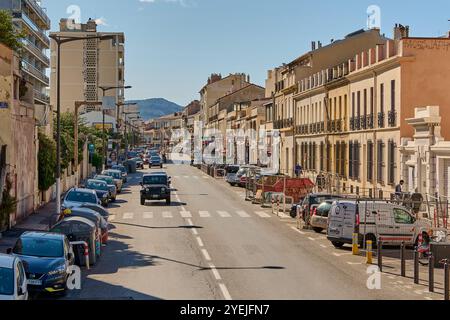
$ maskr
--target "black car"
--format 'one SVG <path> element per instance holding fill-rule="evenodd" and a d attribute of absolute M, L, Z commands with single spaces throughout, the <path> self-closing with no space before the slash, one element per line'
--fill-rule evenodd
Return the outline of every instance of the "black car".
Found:
<path fill-rule="evenodd" d="M 8 253 L 18 257 L 23 261 L 27 279 L 29 291 L 55 293 L 65 293 L 67 289 L 67 280 L 72 271 L 71 268 L 74 264 L 74 255 L 73 250 L 66 236 L 61 234 L 40 232 L 26 232 L 20 236 L 13 249 L 8 249 Z"/>
<path fill-rule="evenodd" d="M 299 210 L 299 214 L 305 223 L 309 225 L 310 223 L 310 219 L 312 215 L 312 209 L 311 211 L 312 206 L 318 206 L 325 201 L 330 200 L 336 199 L 340 199 L 343 197 L 335 195 L 331 194 L 317 193 L 314 193 L 307 195 L 304 199 L 298 206 Z"/>
<path fill-rule="evenodd" d="M 100 200 L 103 207 L 107 207 L 110 199 L 112 200 L 112 196 L 109 190 L 108 185 L 105 181 L 99 180 L 89 179 L 91 180 L 88 180 L 85 187 L 88 189 L 94 190 L 96 193 L 99 200 Z"/>
<path fill-rule="evenodd" d="M 166 204 L 169 205 L 171 204 L 171 197 L 170 180 L 166 173 L 155 173 L 151 174 L 144 175 L 141 184 L 142 187 L 141 192 L 141 205 L 145 205 L 145 200 L 166 200 Z"/>

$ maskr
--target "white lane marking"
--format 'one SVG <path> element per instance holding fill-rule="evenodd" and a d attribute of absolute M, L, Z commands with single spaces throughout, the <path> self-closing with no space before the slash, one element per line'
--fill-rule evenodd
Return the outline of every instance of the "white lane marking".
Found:
<path fill-rule="evenodd" d="M 352 255 L 352 253 L 340 253 L 342 254 L 337 253 L 333 253 L 334 256 L 339 257 L 347 255 Z"/>
<path fill-rule="evenodd" d="M 187 221 L 190 226 L 194 226 L 194 225 L 191 219 L 188 218 Z"/>
<path fill-rule="evenodd" d="M 255 214 L 262 218 L 271 218 L 271 216 L 265 212 L 263 211 L 259 211 L 255 212 Z"/>
<path fill-rule="evenodd" d="M 432 301 L 434 299 L 430 297 L 425 297 L 426 300 Z"/>
<path fill-rule="evenodd" d="M 327 248 L 327 246 L 322 244 L 320 246 L 323 248 Z"/>
<path fill-rule="evenodd" d="M 224 284 L 220 283 L 219 282 L 219 286 L 223 295 L 226 301 L 227 300 L 232 300 L 231 296 L 227 288 Z"/>
<path fill-rule="evenodd" d="M 181 211 L 180 214 L 182 218 L 192 218 L 192 214 L 190 212 L 186 211 Z"/>
<path fill-rule="evenodd" d="M 295 227 L 292 227 L 290 228 L 297 232 L 301 234 L 301 235 L 305 235 L 305 232 L 304 232 L 300 230 Z"/>
<path fill-rule="evenodd" d="M 200 248 L 204 247 L 204 245 L 202 239 L 200 237 L 196 237 L 196 239 L 198 243 L 199 247 L 202 247 Z"/>
<path fill-rule="evenodd" d="M 312 241 L 316 241 L 316 239 L 311 237 L 308 237 L 308 239 Z"/>
<path fill-rule="evenodd" d="M 193 176 L 194 179 L 198 180 L 200 178 L 197 176 Z"/>
<path fill-rule="evenodd" d="M 193 234 L 196 236 L 199 234 L 197 230 L 198 229 L 192 228 L 194 229 L 191 229 Z"/>
<path fill-rule="evenodd" d="M 209 268 L 210 268 L 216 280 L 221 281 L 219 280 L 223 280 L 222 279 L 218 271 L 214 265 L 213 264 L 209 264 Z"/>
<path fill-rule="evenodd" d="M 208 179 L 210 177 L 206 176 L 203 176 L 204 179 Z"/>
<path fill-rule="evenodd" d="M 203 249 L 201 250 L 204 256 L 207 261 L 211 261 L 211 258 L 207 250 L 205 249 Z"/>
<path fill-rule="evenodd" d="M 185 179 L 189 179 L 191 177 L 189 176 L 184 176 Z"/>
<path fill-rule="evenodd" d="M 250 218 L 250 215 L 244 211 L 238 211 L 236 212 L 240 217 L 245 218 Z"/>
<path fill-rule="evenodd" d="M 163 218 L 167 219 L 169 218 L 173 218 L 173 216 L 171 212 L 166 211 L 162 213 L 163 217 Z"/>
<path fill-rule="evenodd" d="M 217 213 L 218 213 L 220 217 L 225 218 L 230 218 L 231 216 L 228 212 L 224 211 L 217 211 Z"/>
<path fill-rule="evenodd" d="M 352 265 L 361 265 L 364 263 L 358 262 L 347 262 L 347 264 Z"/>
<path fill-rule="evenodd" d="M 211 217 L 210 213 L 207 211 L 199 211 L 199 216 L 202 218 L 206 218 Z"/>
<path fill-rule="evenodd" d="M 152 219 L 154 216 L 152 212 L 144 212 L 143 214 L 143 218 L 146 219 Z"/>
<path fill-rule="evenodd" d="M 123 219 L 126 220 L 128 220 L 133 219 L 134 215 L 134 213 L 124 213 L 123 215 Z"/>
<path fill-rule="evenodd" d="M 108 221 L 114 221 L 116 217 L 116 215 L 111 215 L 108 217 Z"/>

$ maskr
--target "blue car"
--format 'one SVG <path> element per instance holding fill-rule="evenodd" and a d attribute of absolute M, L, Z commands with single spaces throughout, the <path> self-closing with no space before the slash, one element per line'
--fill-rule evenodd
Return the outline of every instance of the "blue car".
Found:
<path fill-rule="evenodd" d="M 154 167 L 158 167 L 163 168 L 163 163 L 161 157 L 157 156 L 152 156 L 150 159 L 149 163 L 149 167 L 151 168 Z"/>
<path fill-rule="evenodd" d="M 61 234 L 41 232 L 26 232 L 20 236 L 12 250 L 8 248 L 8 253 L 19 258 L 23 262 L 28 285 L 28 290 L 34 292 L 65 293 L 67 289 L 67 280 L 71 272 L 71 268 L 74 264 L 75 259 L 73 250 L 66 236 Z"/>

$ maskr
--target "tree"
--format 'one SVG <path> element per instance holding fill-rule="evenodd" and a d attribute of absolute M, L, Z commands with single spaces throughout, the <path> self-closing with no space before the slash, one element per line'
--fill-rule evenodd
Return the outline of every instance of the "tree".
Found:
<path fill-rule="evenodd" d="M 16 198 L 12 196 L 11 197 L 12 184 L 12 180 L 11 182 L 9 175 L 6 180 L 6 185 L 3 191 L 2 203 L 0 205 L 0 231 L 6 230 L 9 227 L 10 215 L 16 211 L 17 203 Z"/>
<path fill-rule="evenodd" d="M 39 132 L 39 140 L 38 163 L 38 176 L 39 190 L 43 191 L 47 191 L 56 181 L 55 177 L 56 159 L 56 146 L 55 142 L 42 132 Z"/>
<path fill-rule="evenodd" d="M 15 28 L 12 21 L 12 17 L 9 12 L 4 10 L 0 10 L 0 42 L 7 46 L 13 50 L 19 52 L 23 46 L 21 40 L 21 39 L 25 37 L 25 32 L 18 32 Z"/>

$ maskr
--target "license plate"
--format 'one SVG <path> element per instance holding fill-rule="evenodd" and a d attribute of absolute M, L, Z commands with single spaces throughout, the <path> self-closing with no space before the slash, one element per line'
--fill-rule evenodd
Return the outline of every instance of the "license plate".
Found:
<path fill-rule="evenodd" d="M 152 195 L 153 200 L 154 199 L 158 199 L 160 197 L 157 195 Z"/>
<path fill-rule="evenodd" d="M 38 280 L 28 279 L 27 282 L 28 285 L 33 285 L 38 286 L 42 285 L 42 281 L 40 280 Z"/>

